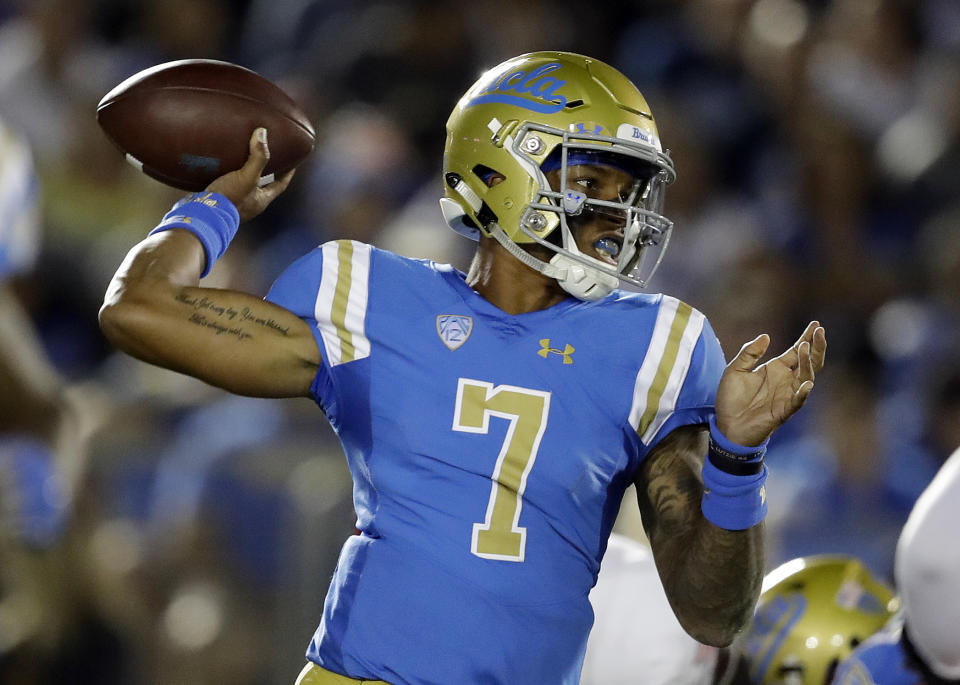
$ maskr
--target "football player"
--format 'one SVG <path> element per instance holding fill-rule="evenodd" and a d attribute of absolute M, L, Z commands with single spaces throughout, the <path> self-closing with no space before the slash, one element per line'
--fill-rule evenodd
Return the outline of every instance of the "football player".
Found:
<path fill-rule="evenodd" d="M 452 228 L 478 243 L 468 274 L 446 265 L 403 257 L 352 241 L 329 241 L 281 273 L 265 300 L 250 294 L 201 287 L 199 282 L 226 248 L 241 221 L 259 214 L 289 183 L 290 175 L 259 187 L 268 152 L 266 130 L 253 133 L 247 164 L 181 201 L 125 259 L 108 288 L 100 317 L 103 330 L 118 347 L 141 359 L 180 371 L 242 395 L 312 397 L 338 433 L 353 477 L 358 534 L 345 542 L 300 682 L 477 683 L 576 684 L 593 616 L 588 599 L 623 492 L 635 481 L 642 516 L 667 596 L 682 627 L 703 644 L 728 645 L 750 616 L 762 581 L 765 441 L 806 401 L 825 356 L 825 330 L 814 321 L 786 351 L 761 365 L 770 340 L 763 334 L 746 344 L 728 365 L 705 315 L 670 296 L 621 290 L 646 286 L 673 228 L 663 212 L 664 191 L 676 174 L 644 98 L 626 77 L 602 62 L 568 52 L 539 52 L 515 57 L 484 73 L 456 105 L 447 123 L 442 211 Z"/>
<path fill-rule="evenodd" d="M 735 652 L 741 661 L 740 676 L 720 683 L 750 683 L 754 685 L 829 685 L 840 662 L 851 654 L 852 650 L 882 627 L 894 614 L 900 604 L 889 586 L 875 578 L 865 566 L 854 557 L 839 555 L 822 555 L 795 559 L 781 565 L 765 576 L 760 601 L 749 629 L 738 642 Z"/>
<path fill-rule="evenodd" d="M 941 685 L 960 683 L 960 547 L 957 543 L 957 525 L 960 520 L 960 448 L 947 461 L 917 501 L 900 536 L 895 556 L 895 576 L 902 603 L 902 612 L 883 630 L 866 641 L 841 665 L 833 682 L 838 685 L 915 685 L 920 682 Z"/>

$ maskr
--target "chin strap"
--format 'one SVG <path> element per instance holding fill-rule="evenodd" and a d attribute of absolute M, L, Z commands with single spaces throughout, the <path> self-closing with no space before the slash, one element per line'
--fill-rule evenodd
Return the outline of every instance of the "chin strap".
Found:
<path fill-rule="evenodd" d="M 532 269 L 549 277 L 554 278 L 561 282 L 567 277 L 567 268 L 554 264 L 553 258 L 549 264 L 537 258 L 524 250 L 509 238 L 505 232 L 495 221 L 487 226 L 489 232 L 510 254 Z"/>
<path fill-rule="evenodd" d="M 512 255 L 529 267 L 549 277 L 554 278 L 567 293 L 581 300 L 590 301 L 598 300 L 606 296 L 619 286 L 619 279 L 582 263 L 562 253 L 555 254 L 548 263 L 531 255 L 510 239 L 498 224 L 494 223 L 488 226 L 491 235 Z M 590 256 L 583 255 L 578 249 L 577 253 L 584 259 L 592 260 Z"/>
<path fill-rule="evenodd" d="M 581 300 L 592 301 L 598 300 L 606 296 L 619 286 L 619 279 L 583 264 L 562 253 L 555 254 L 548 263 L 533 256 L 511 240 L 498 224 L 492 222 L 487 228 L 492 236 L 512 255 L 529 267 L 548 277 L 556 279 L 562 288 L 571 295 Z M 593 260 L 588 256 L 577 252 L 583 259 Z"/>
<path fill-rule="evenodd" d="M 581 300 L 592 301 L 603 298 L 619 286 L 619 281 L 616 277 L 590 267 L 561 253 L 554 254 L 549 263 L 537 258 L 524 250 L 507 236 L 506 232 L 494 221 L 486 227 L 493 238 L 514 257 L 530 268 L 548 277 L 556 279 L 562 288 L 571 295 Z M 441 209 L 449 226 L 462 235 L 475 240 L 479 239 L 480 231 L 468 225 L 464 220 L 465 213 L 456 202 L 445 198 L 440 200 Z M 574 245 L 573 249 L 584 259 L 593 260 L 590 256 L 583 255 Z"/>

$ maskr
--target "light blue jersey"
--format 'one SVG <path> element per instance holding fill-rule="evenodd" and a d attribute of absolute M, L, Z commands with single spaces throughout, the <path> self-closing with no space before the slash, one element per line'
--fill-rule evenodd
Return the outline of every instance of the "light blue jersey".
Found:
<path fill-rule="evenodd" d="M 850 656 L 840 664 L 832 681 L 832 685 L 924 685 L 927 681 L 921 672 L 916 657 L 911 658 L 912 651 L 906 644 L 901 620 L 896 618 L 883 629 L 866 640 L 854 650 Z"/>
<path fill-rule="evenodd" d="M 504 313 L 471 289 L 453 267 L 400 257 L 353 241 L 326 243 L 295 263 L 277 280 L 267 299 L 295 312 L 312 326 L 323 360 L 311 391 L 340 437 L 354 480 L 354 502 L 361 534 L 346 541 L 325 604 L 322 620 L 306 656 L 328 670 L 358 678 L 386 680 L 394 685 L 512 683 L 553 685 L 577 683 L 593 615 L 588 599 L 624 491 L 651 447 L 677 426 L 707 423 L 724 362 L 718 340 L 702 314 L 671 297 L 617 291 L 596 303 L 569 298 L 548 309 L 514 316 Z"/>

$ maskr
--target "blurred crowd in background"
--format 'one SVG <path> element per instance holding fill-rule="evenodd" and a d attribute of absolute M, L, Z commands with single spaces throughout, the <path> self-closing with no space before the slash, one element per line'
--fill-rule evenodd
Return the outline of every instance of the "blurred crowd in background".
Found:
<path fill-rule="evenodd" d="M 97 128 L 95 110 L 100 97 L 127 76 L 160 62 L 197 57 L 233 60 L 277 82 L 303 106 L 318 130 L 318 144 L 283 197 L 241 232 L 205 282 L 263 294 L 285 265 L 324 240 L 346 237 L 465 268 L 474 246 L 445 227 L 438 206 L 445 119 L 459 97 L 484 69 L 518 53 L 555 48 L 588 54 L 617 66 L 644 92 L 680 175 L 667 194 L 667 215 L 677 223 L 669 251 L 651 287 L 685 300 L 708 315 L 729 357 L 761 331 L 772 334 L 772 350 L 786 347 L 810 319 L 828 329 L 829 358 L 808 406 L 775 436 L 769 452 L 769 567 L 796 556 L 830 552 L 853 553 L 882 578 L 891 579 L 894 544 L 913 502 L 960 439 L 960 5 L 954 0 L 610 0 L 593 4 L 563 0 L 401 0 L 358 2 L 315 0 L 0 0 L 0 178 L 25 178 L 26 220 L 40 230 L 0 250 L 3 330 L 22 329 L 35 350 L 0 348 L 8 361 L 22 354 L 43 378 L 54 422 L 23 420 L 0 437 L 0 679 L 3 683 L 290 684 L 299 671 L 342 540 L 353 532 L 350 479 L 336 438 L 311 401 L 241 399 L 112 351 L 98 330 L 97 314 L 107 283 L 128 249 L 145 235 L 181 194 L 137 173 Z M 0 238 L 11 225 L 12 208 L 0 207 Z M 636 522 L 627 516 L 620 527 L 636 534 Z"/>

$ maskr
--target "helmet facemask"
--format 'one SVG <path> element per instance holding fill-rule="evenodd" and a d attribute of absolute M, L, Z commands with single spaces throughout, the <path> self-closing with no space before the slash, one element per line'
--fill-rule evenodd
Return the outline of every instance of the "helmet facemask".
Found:
<path fill-rule="evenodd" d="M 668 244 L 673 223 L 662 214 L 665 188 L 675 177 L 669 156 L 652 147 L 596 134 L 567 132 L 527 121 L 509 143 L 511 153 L 533 177 L 540 188 L 521 217 L 520 230 L 534 242 L 544 246 L 555 253 L 548 263 L 555 269 L 541 271 L 556 278 L 562 287 L 580 299 L 594 300 L 603 297 L 622 284 L 644 288 L 658 267 Z M 581 165 L 606 165 L 627 171 L 633 179 L 632 186 L 616 200 L 591 197 L 589 192 L 569 187 L 570 168 Z M 619 235 L 607 240 L 619 240 L 615 266 L 587 254 L 588 245 L 577 244 L 578 225 L 598 216 L 621 224 Z M 541 139 L 538 134 L 561 141 L 540 166 L 527 150 L 535 147 L 526 141 Z M 558 187 L 551 187 L 546 173 L 558 169 L 560 173 Z M 549 223 L 556 223 L 556 228 L 544 237 L 543 228 Z"/>

